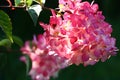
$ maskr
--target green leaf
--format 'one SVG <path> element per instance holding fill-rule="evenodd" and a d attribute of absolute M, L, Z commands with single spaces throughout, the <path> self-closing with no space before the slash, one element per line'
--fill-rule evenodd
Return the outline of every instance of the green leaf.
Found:
<path fill-rule="evenodd" d="M 0 26 L 6 35 L 10 40 L 12 42 L 13 42 L 12 35 L 12 26 L 9 16 L 4 12 L 0 10 Z"/>
<path fill-rule="evenodd" d="M 38 3 L 42 6 L 44 5 L 46 0 L 33 0 Z"/>
<path fill-rule="evenodd" d="M 11 46 L 11 41 L 8 39 L 4 39 L 0 41 L 0 46 L 9 47 Z"/>
<path fill-rule="evenodd" d="M 21 2 L 21 0 L 15 0 L 15 6 L 19 6 Z"/>
<path fill-rule="evenodd" d="M 28 55 L 24 55 L 24 56 L 26 60 L 25 63 L 26 61 L 26 73 L 28 74 L 32 66 L 32 63 L 30 57 Z"/>
<path fill-rule="evenodd" d="M 35 26 L 36 26 L 39 15 L 42 10 L 42 7 L 41 6 L 37 4 L 38 5 L 32 5 L 28 10 L 28 12 L 30 16 L 33 21 Z"/>
<path fill-rule="evenodd" d="M 27 6 L 27 7 L 31 6 L 31 5 L 33 1 L 34 0 L 15 0 L 15 6 Z"/>
<path fill-rule="evenodd" d="M 23 45 L 23 41 L 21 40 L 22 39 L 17 36 L 13 36 L 13 41 L 21 47 Z"/>
<path fill-rule="evenodd" d="M 27 0 L 27 5 L 28 7 L 31 6 L 31 5 L 33 1 L 34 0 Z"/>

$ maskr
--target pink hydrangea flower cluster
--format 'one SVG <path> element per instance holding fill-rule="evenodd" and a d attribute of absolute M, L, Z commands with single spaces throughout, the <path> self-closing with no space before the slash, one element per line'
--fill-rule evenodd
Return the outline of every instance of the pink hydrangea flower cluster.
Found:
<path fill-rule="evenodd" d="M 30 59 L 31 57 L 32 63 L 32 69 L 31 69 L 29 74 L 30 74 L 33 80 L 49 80 L 51 76 L 56 77 L 59 70 L 66 67 L 67 65 L 68 67 L 67 61 L 65 61 L 65 59 L 60 57 L 56 55 L 57 56 L 50 55 L 47 53 L 53 53 L 55 52 L 50 52 L 50 51 L 47 47 L 47 42 L 44 36 L 43 35 L 39 35 L 37 40 L 35 36 L 34 37 L 34 38 L 32 42 L 28 41 L 26 41 L 25 46 L 22 47 L 21 50 L 23 53 L 29 55 Z"/>
<path fill-rule="evenodd" d="M 59 12 L 55 13 L 57 12 L 51 9 L 52 15 L 50 18 L 49 24 L 45 24 L 41 22 L 40 21 L 40 25 L 44 28 L 45 31 L 43 35 L 39 35 L 37 40 L 35 36 L 32 42 L 28 41 L 26 41 L 25 46 L 22 47 L 21 50 L 24 54 L 28 54 L 30 57 L 32 61 L 32 68 L 30 72 L 30 74 L 34 80 L 49 80 L 50 76 L 52 76 L 61 69 L 66 67 L 69 65 L 74 64 L 78 65 L 80 64 L 84 64 L 84 66 L 91 65 L 93 65 L 100 60 L 104 62 L 106 60 L 112 55 L 115 55 L 117 50 L 115 46 L 115 42 L 116 42 L 115 38 L 111 37 L 112 29 L 110 24 L 105 21 L 105 17 L 103 16 L 101 11 L 98 11 L 98 5 L 93 3 L 91 4 L 88 2 L 81 2 L 81 0 L 59 0 Z"/>
<path fill-rule="evenodd" d="M 103 16 L 101 11 L 98 11 L 98 5 L 96 4 L 91 4 L 88 2 L 81 2 L 81 0 L 59 0 L 59 5 L 60 11 L 57 13 L 56 14 L 54 10 L 52 10 L 52 14 L 54 14 L 50 17 L 50 21 L 48 25 L 40 22 L 40 25 L 44 28 L 46 36 L 48 39 L 51 50 L 55 51 L 55 55 L 59 55 L 60 57 L 64 57 L 68 60 L 70 64 L 74 64 L 78 65 L 81 63 L 85 64 L 83 65 L 85 66 L 94 64 L 100 60 L 104 62 L 107 59 L 112 55 L 115 55 L 117 50 L 117 49 L 115 46 L 115 38 L 111 37 L 111 35 L 112 29 L 110 24 L 104 21 L 104 16 Z"/>

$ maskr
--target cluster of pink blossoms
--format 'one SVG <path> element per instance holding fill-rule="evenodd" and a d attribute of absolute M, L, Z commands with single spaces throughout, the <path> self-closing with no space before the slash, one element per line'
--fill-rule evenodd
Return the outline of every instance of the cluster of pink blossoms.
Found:
<path fill-rule="evenodd" d="M 88 65 L 92 65 L 99 61 L 99 60 L 104 61 L 110 57 L 111 55 L 115 55 L 117 50 L 117 49 L 115 46 L 115 38 L 112 38 L 111 35 L 112 29 L 110 24 L 104 21 L 104 16 L 103 16 L 101 11 L 98 11 L 98 5 L 96 4 L 91 4 L 88 2 L 81 2 L 81 0 L 59 0 L 60 12 L 63 12 L 63 14 L 56 14 L 52 9 L 52 14 L 54 15 L 50 17 L 50 23 L 49 25 L 41 23 L 40 24 L 44 29 L 46 32 L 44 33 L 48 35 L 47 36 L 51 50 L 55 51 L 57 54 L 58 55 L 62 57 L 64 57 L 68 60 L 70 64 L 74 64 L 78 65 L 83 62 L 84 66 Z"/>
<path fill-rule="evenodd" d="M 52 50 L 51 52 L 49 48 L 47 48 L 47 42 L 44 36 L 42 35 L 38 35 L 38 38 L 36 39 L 35 35 L 34 38 L 32 42 L 28 41 L 26 41 L 25 46 L 21 48 L 21 51 L 25 54 L 29 55 L 30 59 L 31 57 L 32 63 L 32 68 L 29 74 L 30 74 L 33 80 L 49 80 L 50 78 L 50 76 L 56 77 L 59 70 L 66 67 L 67 65 L 68 67 L 68 62 L 63 58 L 60 57 L 56 55 L 52 56 L 54 55 L 49 55 L 50 53 L 54 53 Z M 23 59 L 23 58 L 25 57 L 20 58 Z"/>
<path fill-rule="evenodd" d="M 112 29 L 110 24 L 104 21 L 104 16 L 103 16 L 101 11 L 98 11 L 98 5 L 96 4 L 91 4 L 88 2 L 81 2 L 81 0 L 59 0 L 59 7 L 60 11 L 57 13 L 53 10 L 51 10 L 52 14 L 54 14 L 50 17 L 50 21 L 49 24 L 45 24 L 41 22 L 40 21 L 40 25 L 44 28 L 45 32 L 44 33 L 40 38 L 39 36 L 38 41 L 35 37 L 32 43 L 33 46 L 31 48 L 28 41 L 22 49 L 23 53 L 27 53 L 30 57 L 32 59 L 33 63 L 32 69 L 30 73 L 35 80 L 48 80 L 43 78 L 44 77 L 47 75 L 48 77 L 53 75 L 54 73 L 55 72 L 69 65 L 74 64 L 78 65 L 82 63 L 85 66 L 89 65 L 93 65 L 100 60 L 104 62 L 107 59 L 112 55 L 115 55 L 117 50 L 117 48 L 115 46 L 115 38 L 112 38 L 111 35 Z M 41 78 L 43 79 L 38 79 Z"/>

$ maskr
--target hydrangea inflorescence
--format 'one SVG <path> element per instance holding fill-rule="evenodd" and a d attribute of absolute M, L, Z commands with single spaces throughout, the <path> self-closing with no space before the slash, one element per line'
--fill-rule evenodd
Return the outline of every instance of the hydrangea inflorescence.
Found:
<path fill-rule="evenodd" d="M 26 41 L 25 46 L 21 48 L 21 51 L 25 54 L 29 55 L 30 59 L 31 57 L 32 63 L 32 68 L 29 74 L 30 74 L 33 80 L 49 80 L 50 78 L 50 76 L 56 77 L 59 70 L 66 67 L 67 65 L 68 67 L 68 63 L 66 59 L 65 61 L 65 59 L 60 57 L 57 55 L 55 56 L 47 54 L 49 53 L 53 53 L 55 52 L 50 52 L 49 48 L 47 48 L 47 42 L 44 36 L 42 35 L 38 35 L 38 37 L 37 39 L 35 35 L 34 38 L 32 42 L 28 41 Z"/>
<path fill-rule="evenodd" d="M 50 17 L 50 23 L 49 25 L 41 23 L 40 24 L 45 30 L 47 32 L 45 32 L 49 38 L 49 44 L 52 50 L 56 52 L 58 56 L 64 57 L 69 60 L 71 64 L 75 64 L 78 65 L 81 63 L 82 63 L 86 66 L 87 65 L 92 65 L 99 61 L 101 58 L 101 61 L 105 61 L 107 59 L 112 55 L 115 55 L 116 53 L 117 48 L 115 46 L 115 38 L 112 38 L 111 35 L 112 29 L 110 24 L 104 21 L 104 16 L 103 16 L 101 11 L 98 11 L 98 5 L 96 4 L 91 4 L 88 2 L 82 2 L 79 0 L 59 0 L 60 12 L 64 12 L 62 15 L 58 14 L 56 14 L 52 9 L 52 14 L 54 15 Z"/>
<path fill-rule="evenodd" d="M 103 16 L 101 11 L 98 11 L 98 5 L 96 4 L 91 4 L 88 2 L 81 2 L 81 0 L 59 0 L 59 9 L 60 9 L 58 13 L 55 12 L 57 11 L 51 10 L 52 14 L 52 16 L 50 18 L 49 24 L 45 24 L 41 22 L 40 21 L 40 25 L 44 28 L 45 31 L 43 35 L 40 35 L 40 37 L 38 37 L 38 42 L 36 38 L 35 37 L 32 43 L 32 48 L 30 48 L 29 42 L 26 42 L 25 46 L 21 49 L 23 52 L 29 55 L 33 62 L 32 70 L 31 70 L 30 74 L 31 74 L 33 78 L 38 76 L 42 79 L 34 79 L 37 80 L 47 80 L 46 78 L 44 79 L 44 78 L 47 73 L 48 78 L 53 75 L 53 73 L 69 65 L 74 64 L 78 65 L 80 64 L 84 64 L 84 66 L 91 65 L 93 65 L 100 60 L 103 62 L 111 56 L 116 54 L 117 49 L 115 46 L 115 38 L 111 37 L 112 29 L 110 24 L 104 21 L 105 19 L 105 17 Z M 50 68 L 48 71 L 47 67 L 50 66 Z"/>

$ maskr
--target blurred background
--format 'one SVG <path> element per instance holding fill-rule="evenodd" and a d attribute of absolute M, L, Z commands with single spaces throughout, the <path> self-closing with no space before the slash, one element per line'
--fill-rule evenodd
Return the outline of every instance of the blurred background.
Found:
<path fill-rule="evenodd" d="M 75 66 L 77 65 L 72 65 L 64 69 L 59 72 L 59 76 L 56 78 L 52 78 L 51 76 L 51 80 L 120 80 L 120 52 L 117 52 L 119 53 L 116 56 L 112 56 L 110 59 L 103 63 L 104 62 L 99 62 L 93 66 L 89 66 L 85 67 L 83 65 Z M 40 25 L 39 26 L 39 21 L 41 21 L 47 23 L 49 22 L 49 16 L 51 15 L 50 11 L 46 10 L 43 10 L 40 15 L 36 26 L 35 27 L 30 16 L 26 10 L 22 8 L 17 8 L 14 10 L 9 9 L 11 8 L 0 8 L 0 10 L 4 10 L 10 17 L 12 22 L 13 30 L 13 34 L 20 37 L 23 41 L 30 40 L 32 40 L 33 36 L 34 35 L 41 34 L 44 32 Z M 31 80 L 30 77 L 31 76 L 26 76 L 26 71 L 25 64 L 22 62 L 20 62 L 19 58 L 21 55 L 21 53 L 16 51 L 10 53 L 4 52 L 0 52 L 0 80 Z M 116 38 L 116 45 L 120 50 L 120 8 L 119 10 L 120 5 L 119 0 L 94 0 L 96 1 L 94 2 L 99 4 L 99 10 L 101 10 L 106 18 L 106 21 L 110 23 L 112 25 L 113 31 L 112 36 Z M 45 7 L 56 8 L 58 7 L 58 0 L 46 0 Z M 8 5 L 6 2 L 6 0 L 0 0 L 0 5 Z M 15 50 L 19 49 L 19 48 L 16 44 L 12 45 L 13 49 Z M 87 1 L 92 2 L 92 0 L 84 0 L 82 1 Z M 0 28 L 0 33 L 2 34 L 1 30 Z M 0 46 L 0 49 L 4 49 L 5 48 L 1 48 Z M 0 37 L 2 36 L 1 34 Z"/>

